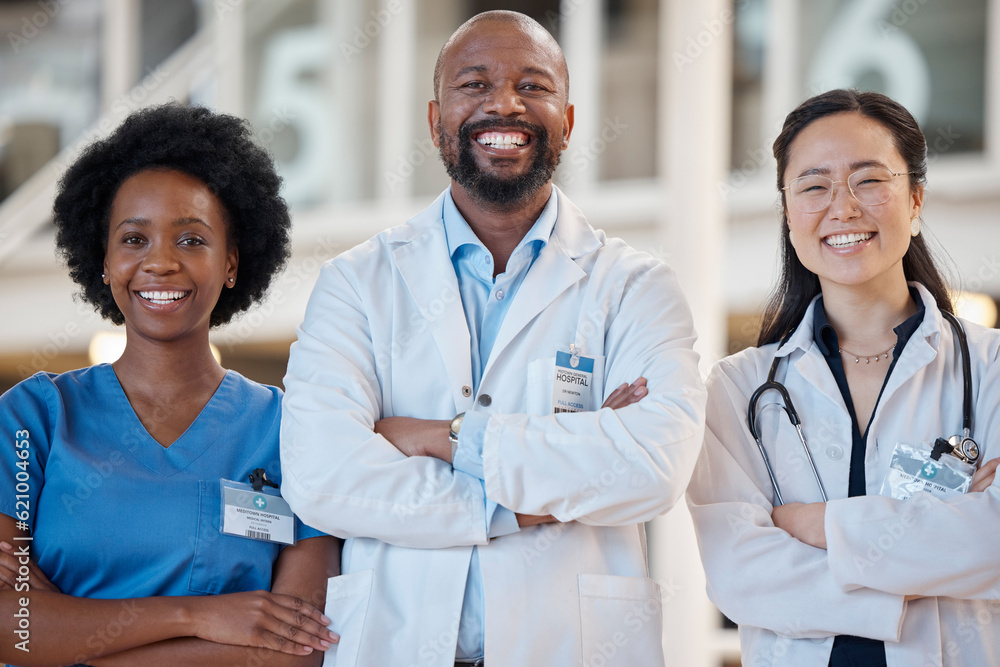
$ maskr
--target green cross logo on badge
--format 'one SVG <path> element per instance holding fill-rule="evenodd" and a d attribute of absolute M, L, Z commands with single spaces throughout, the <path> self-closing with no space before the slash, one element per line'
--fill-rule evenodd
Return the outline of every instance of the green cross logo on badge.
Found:
<path fill-rule="evenodd" d="M 262 495 L 258 495 L 254 498 L 253 503 L 258 509 L 262 510 L 267 507 L 267 501 Z"/>
<path fill-rule="evenodd" d="M 934 463 L 928 462 L 922 467 L 921 472 L 921 476 L 927 479 L 931 479 L 936 476 L 939 468 Z"/>

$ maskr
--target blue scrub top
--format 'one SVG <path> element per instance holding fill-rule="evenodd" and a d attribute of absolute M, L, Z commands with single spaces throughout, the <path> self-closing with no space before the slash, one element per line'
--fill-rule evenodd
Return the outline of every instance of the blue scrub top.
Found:
<path fill-rule="evenodd" d="M 61 591 L 73 596 L 108 599 L 168 595 L 196 595 L 271 589 L 272 569 L 281 545 L 221 533 L 221 479 L 245 482 L 255 468 L 265 468 L 268 478 L 280 484 L 279 433 L 281 390 L 250 381 L 234 371 L 228 371 L 218 389 L 188 430 L 167 449 L 152 438 L 136 416 L 111 366 L 106 364 L 57 375 L 40 372 L 0 396 L 0 433 L 6 442 L 0 450 L 0 473 L 12 489 L 0 496 L 0 512 L 19 519 L 26 510 L 33 537 L 31 552 L 39 566 Z M 298 540 L 322 534 L 295 521 Z M 17 456 L 26 448 L 27 460 Z"/>

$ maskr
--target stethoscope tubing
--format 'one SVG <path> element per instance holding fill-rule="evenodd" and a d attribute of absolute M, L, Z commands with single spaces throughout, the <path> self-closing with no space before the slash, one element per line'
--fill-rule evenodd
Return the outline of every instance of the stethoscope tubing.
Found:
<path fill-rule="evenodd" d="M 827 502 L 828 498 L 818 470 L 801 428 L 801 422 L 790 396 L 784 385 L 773 379 L 780 358 L 776 357 L 772 364 L 767 381 L 757 388 L 750 399 L 748 407 L 748 425 L 754 437 L 765 464 L 775 495 L 776 505 L 784 504 L 781 497 L 778 483 L 758 429 L 756 408 L 762 395 L 768 391 L 775 391 L 779 393 L 782 399 L 783 405 L 779 406 L 784 410 L 795 429 L 817 484 L 823 501 Z"/>
<path fill-rule="evenodd" d="M 761 396 L 769 391 L 777 391 L 781 397 L 783 405 L 778 405 L 787 415 L 796 432 L 801 443 L 823 500 L 827 502 L 828 498 L 820 475 L 803 433 L 800 419 L 789 394 L 784 385 L 774 379 L 778 365 L 783 357 L 776 356 L 770 367 L 767 380 L 754 391 L 748 402 L 747 422 L 751 434 L 754 438 L 763 460 L 774 491 L 775 506 L 784 504 L 773 468 L 763 443 L 759 428 L 757 407 Z M 954 315 L 941 309 L 941 314 L 951 324 L 958 340 L 962 360 L 963 382 L 963 437 L 972 439 L 972 394 L 971 357 L 967 337 L 962 324 Z M 787 342 L 787 337 L 778 346 Z"/>

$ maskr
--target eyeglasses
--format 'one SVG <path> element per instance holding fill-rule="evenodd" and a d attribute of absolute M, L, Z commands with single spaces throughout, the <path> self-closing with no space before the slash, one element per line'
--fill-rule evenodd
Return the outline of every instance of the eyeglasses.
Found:
<path fill-rule="evenodd" d="M 801 213 L 816 213 L 824 210 L 831 205 L 835 185 L 846 181 L 840 180 L 835 181 L 823 175 L 807 175 L 793 180 L 783 190 L 787 191 L 789 207 Z M 891 172 L 888 168 L 878 167 L 871 167 L 858 170 L 850 175 L 846 182 L 850 192 L 859 203 L 866 206 L 873 206 L 883 204 L 891 198 L 893 192 L 894 176 L 909 175 L 915 172 Z"/>

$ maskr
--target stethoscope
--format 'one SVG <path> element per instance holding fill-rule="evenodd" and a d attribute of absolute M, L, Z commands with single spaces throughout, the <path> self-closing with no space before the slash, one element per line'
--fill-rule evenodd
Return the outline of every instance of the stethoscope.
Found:
<path fill-rule="evenodd" d="M 748 404 L 748 427 L 755 440 L 762 457 L 774 490 L 776 505 L 783 504 L 777 481 L 758 428 L 758 403 L 762 395 L 772 389 L 780 394 L 783 404 L 778 406 L 785 411 L 798 436 L 824 502 L 828 499 L 823 483 L 803 433 L 801 421 L 786 388 L 774 378 L 782 357 L 775 357 L 771 365 L 766 382 L 760 385 L 752 394 Z M 972 437 L 972 398 L 971 357 L 964 328 L 959 320 L 949 312 L 940 311 L 953 328 L 957 337 L 962 359 L 964 396 L 963 401 L 963 433 L 946 438 L 937 438 L 931 455 L 936 461 L 943 454 L 950 454 L 964 462 L 974 466 L 981 456 L 979 447 Z"/>

